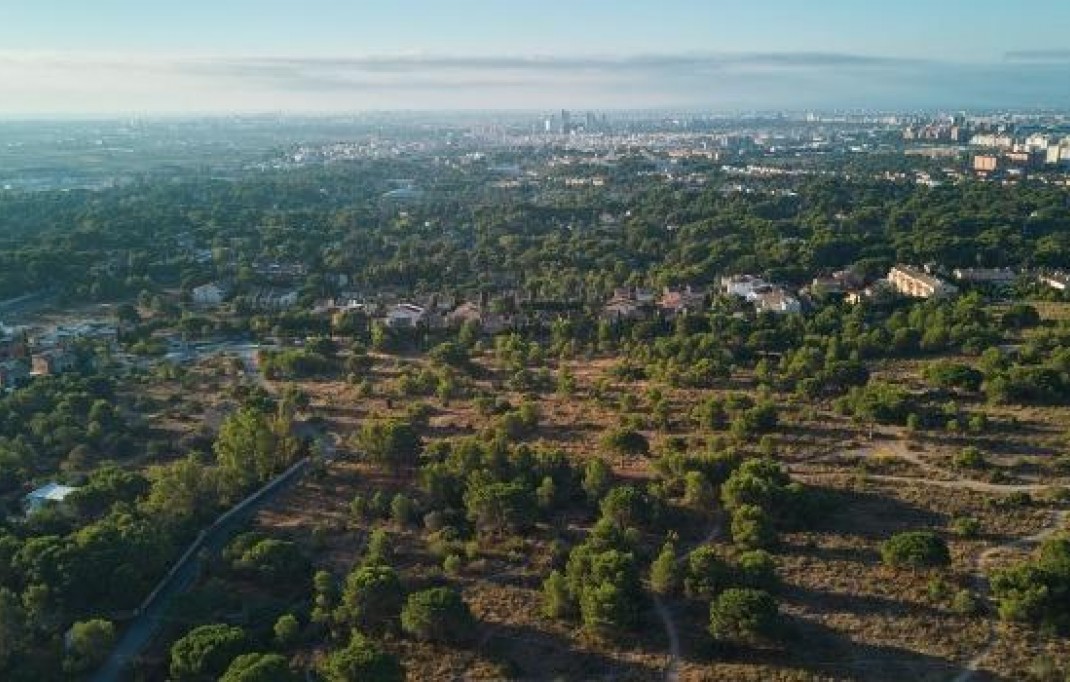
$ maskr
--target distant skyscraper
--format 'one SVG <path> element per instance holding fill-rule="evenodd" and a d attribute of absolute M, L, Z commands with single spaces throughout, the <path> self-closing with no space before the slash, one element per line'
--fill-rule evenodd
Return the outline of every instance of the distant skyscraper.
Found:
<path fill-rule="evenodd" d="M 570 133 L 572 129 L 571 119 L 571 115 L 569 111 L 565 109 L 561 110 L 560 129 L 560 133 L 566 135 Z"/>

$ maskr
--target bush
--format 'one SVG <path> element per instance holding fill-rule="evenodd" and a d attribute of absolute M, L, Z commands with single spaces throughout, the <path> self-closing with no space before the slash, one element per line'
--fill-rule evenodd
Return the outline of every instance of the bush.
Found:
<path fill-rule="evenodd" d="M 761 507 L 746 504 L 738 507 L 732 512 L 731 531 L 732 539 L 737 546 L 747 549 L 767 549 L 775 546 L 777 539 L 777 533 L 770 518 Z"/>
<path fill-rule="evenodd" d="M 67 642 L 67 656 L 64 662 L 64 668 L 65 672 L 76 674 L 86 672 L 98 666 L 103 662 L 113 645 L 115 637 L 115 627 L 110 621 L 98 619 L 76 622 L 70 629 Z"/>
<path fill-rule="evenodd" d="M 714 548 L 705 545 L 697 548 L 688 554 L 688 563 L 687 574 L 684 581 L 685 591 L 688 596 L 709 598 L 715 596 L 727 587 L 731 578 L 731 570 L 727 563 L 719 556 Z"/>
<path fill-rule="evenodd" d="M 276 643 L 281 647 L 287 648 L 297 643 L 300 636 L 300 624 L 296 616 L 290 612 L 279 617 L 276 621 L 273 627 L 273 631 Z"/>
<path fill-rule="evenodd" d="M 300 678 L 290 669 L 287 661 L 283 656 L 276 654 L 250 653 L 238 656 L 231 663 L 224 674 L 219 678 L 219 682 L 297 682 Z"/>
<path fill-rule="evenodd" d="M 1070 607 L 1066 596 L 1070 593 L 1070 537 L 1057 537 L 1044 542 L 1034 560 L 1018 564 L 995 572 L 991 577 L 992 592 L 999 605 L 999 614 L 1003 619 L 1030 623 L 1063 633 L 1070 631 Z"/>
<path fill-rule="evenodd" d="M 192 681 L 218 677 L 227 667 L 235 657 L 244 652 L 248 644 L 245 633 L 241 628 L 222 624 L 213 624 L 194 628 L 172 645 L 170 653 L 170 676 L 177 681 Z"/>
<path fill-rule="evenodd" d="M 882 544 L 880 549 L 883 561 L 889 566 L 898 567 L 921 568 L 943 566 L 950 564 L 950 555 L 946 542 L 934 533 L 926 531 L 911 531 L 896 534 Z"/>
<path fill-rule="evenodd" d="M 672 542 L 666 542 L 650 568 L 650 580 L 651 588 L 656 594 L 667 595 L 673 594 L 679 588 L 680 578 L 675 546 Z"/>
<path fill-rule="evenodd" d="M 355 632 L 350 643 L 343 649 L 331 653 L 325 660 L 321 670 L 327 682 L 403 682 L 405 675 L 404 669 L 396 657 L 384 652 L 372 642 Z"/>
<path fill-rule="evenodd" d="M 427 641 L 456 642 L 466 639 L 474 628 L 474 620 L 468 606 L 454 589 L 439 587 L 410 594 L 401 613 L 401 623 L 404 631 L 420 640 Z"/>
<path fill-rule="evenodd" d="M 347 578 L 343 593 L 340 611 L 341 619 L 363 630 L 380 631 L 390 628 L 397 618 L 401 608 L 403 596 L 401 583 L 394 569 L 381 565 L 369 565 L 355 568 Z"/>
<path fill-rule="evenodd" d="M 717 641 L 737 643 L 755 643 L 776 639 L 779 633 L 779 608 L 775 600 L 768 592 L 750 588 L 732 588 L 721 593 L 710 605 L 709 633 Z"/>
<path fill-rule="evenodd" d="M 970 539 L 976 538 L 980 535 L 981 529 L 981 525 L 980 521 L 972 517 L 957 517 L 951 520 L 950 527 L 951 531 L 956 535 L 963 538 Z"/>
<path fill-rule="evenodd" d="M 570 614 L 574 610 L 566 579 L 560 571 L 553 570 L 543 584 L 543 613 L 549 618 L 562 618 Z"/>
<path fill-rule="evenodd" d="M 739 582 L 744 586 L 759 589 L 771 590 L 779 583 L 776 571 L 776 562 L 770 553 L 760 549 L 741 553 L 737 559 L 738 575 Z"/>
<path fill-rule="evenodd" d="M 968 446 L 954 456 L 953 463 L 956 468 L 978 470 L 986 468 L 988 464 L 984 455 L 981 450 L 973 446 Z"/>

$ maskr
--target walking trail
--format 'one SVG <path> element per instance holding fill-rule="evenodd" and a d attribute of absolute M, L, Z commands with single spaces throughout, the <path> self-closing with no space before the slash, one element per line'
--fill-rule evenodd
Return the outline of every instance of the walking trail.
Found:
<path fill-rule="evenodd" d="M 652 592 L 654 607 L 664 627 L 670 646 L 670 656 L 664 675 L 665 682 L 677 682 L 681 648 L 677 625 L 670 609 L 658 593 Z M 687 550 L 680 553 L 676 560 L 678 566 L 685 562 L 689 552 L 716 539 L 720 535 L 722 528 L 722 521 L 718 515 L 713 522 L 706 536 L 701 540 L 695 543 Z"/>

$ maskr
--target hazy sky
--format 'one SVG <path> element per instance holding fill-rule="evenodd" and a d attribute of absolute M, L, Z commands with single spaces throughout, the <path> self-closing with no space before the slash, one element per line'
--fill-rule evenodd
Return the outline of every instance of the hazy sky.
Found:
<path fill-rule="evenodd" d="M 704 107 L 715 108 L 1070 106 L 1070 0 L 899 0 L 892 2 L 845 0 L 138 0 L 0 0 L 0 114 L 229 111 L 315 111 L 410 108 Z"/>

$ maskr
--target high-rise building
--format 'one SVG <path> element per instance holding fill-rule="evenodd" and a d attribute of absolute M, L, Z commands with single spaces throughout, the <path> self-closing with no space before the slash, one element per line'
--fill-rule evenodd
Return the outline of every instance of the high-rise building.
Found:
<path fill-rule="evenodd" d="M 564 135 L 568 134 L 572 131 L 571 116 L 570 112 L 564 108 L 561 112 L 560 125 L 559 132 Z"/>

